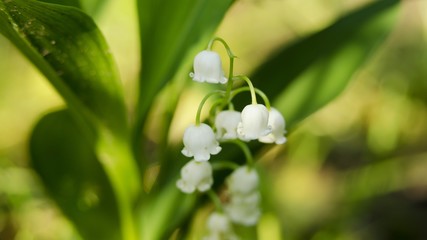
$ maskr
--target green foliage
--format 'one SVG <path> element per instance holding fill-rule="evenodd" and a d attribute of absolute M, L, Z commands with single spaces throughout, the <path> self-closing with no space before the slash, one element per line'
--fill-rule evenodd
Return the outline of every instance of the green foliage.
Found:
<path fill-rule="evenodd" d="M 74 8 L 58 5 L 54 5 L 33 1 L 0 1 L 0 32 L 12 41 L 18 48 L 43 73 L 62 96 L 70 108 L 78 114 L 83 116 L 93 124 L 101 123 L 114 132 L 122 134 L 126 131 L 126 120 L 122 89 L 118 79 L 117 71 L 104 39 L 91 18 Z"/>
<path fill-rule="evenodd" d="M 50 113 L 43 117 L 34 128 L 30 141 L 30 152 L 34 169 L 39 175 L 45 187 L 62 210 L 74 223 L 84 239 L 118 239 L 120 235 L 117 226 L 120 226 L 117 204 L 114 194 L 108 179 L 95 153 L 96 139 L 87 136 L 85 129 L 81 127 L 72 114 L 67 109 Z"/>
<path fill-rule="evenodd" d="M 394 25 L 398 0 L 388 0 L 386 1 L 377 1 L 365 7 L 348 14 L 326 28 L 286 47 L 277 53 L 256 70 L 253 77 L 255 84 L 262 87 L 269 97 L 276 97 L 275 106 L 286 115 L 287 125 L 292 128 L 297 123 L 322 107 L 341 93 L 356 71 L 368 60 L 372 53 L 386 37 Z"/>
<path fill-rule="evenodd" d="M 155 97 L 159 90 L 163 88 L 167 82 L 172 79 L 180 67 L 186 66 L 193 56 L 188 54 L 202 48 L 206 45 L 222 19 L 233 0 L 220 0 L 216 1 L 202 0 L 203 1 L 194 0 L 174 1 L 138 0 L 139 17 L 141 41 L 142 70 L 139 88 L 139 95 L 137 113 L 137 122 L 136 131 L 140 132 Z"/>
<path fill-rule="evenodd" d="M 152 110 L 155 99 L 170 81 L 189 68 L 194 52 L 201 50 L 212 36 L 233 1 L 229 0 L 193 0 L 175 1 L 137 0 L 141 41 L 141 70 L 138 99 L 135 110 L 134 128 L 129 130 L 123 92 L 114 62 L 104 38 L 92 19 L 84 11 L 94 14 L 104 1 L 55 1 L 0 0 L 0 33 L 10 40 L 45 76 L 66 102 L 68 109 L 48 114 L 40 120 L 33 131 L 30 141 L 30 153 L 34 168 L 48 191 L 62 210 L 73 222 L 83 237 L 89 239 L 166 239 L 177 228 L 181 228 L 181 237 L 186 235 L 191 215 L 203 200 L 196 196 L 186 196 L 177 191 L 174 180 L 181 164 L 174 161 L 161 170 L 159 179 L 167 183 L 154 186 L 155 192 L 142 191 L 140 172 L 145 174 L 149 164 L 161 160 L 149 158 L 151 152 L 144 151 L 147 144 L 142 137 L 148 114 Z M 398 0 L 385 0 L 375 2 L 349 14 L 327 27 L 290 45 L 283 43 L 280 50 L 268 59 L 255 71 L 253 78 L 255 85 L 264 90 L 269 97 L 275 99 L 274 106 L 283 112 L 289 126 L 294 127 L 297 123 L 322 107 L 342 92 L 355 72 L 366 62 L 392 28 L 396 14 Z M 178 159 L 175 146 L 161 146 L 154 150 L 173 161 Z M 256 238 L 255 229 L 243 229 L 248 237 Z M 238 160 L 239 156 L 230 152 L 228 160 Z M 166 145 L 167 139 L 160 143 Z"/>

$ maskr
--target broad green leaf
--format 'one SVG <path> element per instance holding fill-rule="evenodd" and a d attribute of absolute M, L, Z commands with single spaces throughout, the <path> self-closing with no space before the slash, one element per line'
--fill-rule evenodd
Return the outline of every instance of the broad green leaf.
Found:
<path fill-rule="evenodd" d="M 116 133 L 125 133 L 126 117 L 122 91 L 117 72 L 110 53 L 105 41 L 92 19 L 76 8 L 34 1 L 14 0 L 15 1 L 0 0 L 0 32 L 4 35 L 41 71 L 58 91 L 73 111 L 82 115 L 96 125 L 99 123 Z"/>
<path fill-rule="evenodd" d="M 231 0 L 184 0 L 180 1 L 168 0 L 138 0 L 138 6 L 140 26 L 142 62 L 139 92 L 139 98 L 136 112 L 137 112 L 136 134 L 140 134 L 146 117 L 155 96 L 169 80 L 173 78 L 175 74 L 181 66 L 191 60 L 188 55 L 191 50 L 198 49 L 202 49 L 207 43 L 222 19 L 225 13 L 233 1 Z"/>
<path fill-rule="evenodd" d="M 30 152 L 33 167 L 40 177 L 48 192 L 66 215 L 71 219 L 84 239 L 120 239 L 120 225 L 117 205 L 114 194 L 106 175 L 99 162 L 94 151 L 95 139 L 89 136 L 68 110 L 63 110 L 45 115 L 37 124 L 32 133 L 30 141 Z"/>
<path fill-rule="evenodd" d="M 76 8 L 72 7 L 29 0 L 0 0 L 0 33 L 4 35 L 43 73 L 64 99 L 68 106 L 70 111 L 82 127 L 82 137 L 90 137 L 96 140 L 96 144 L 92 144 L 91 147 L 108 176 L 118 202 L 120 223 L 117 227 L 122 229 L 123 239 L 136 239 L 136 230 L 133 226 L 132 215 L 133 202 L 139 191 L 139 180 L 138 171 L 129 150 L 126 114 L 122 90 L 118 75 L 109 50 L 103 37 L 91 18 Z M 59 155 L 56 159 L 60 160 L 66 156 Z"/>
<path fill-rule="evenodd" d="M 51 3 L 63 5 L 76 7 L 81 9 L 87 13 L 92 16 L 96 14 L 102 7 L 107 1 L 103 0 L 38 0 L 47 3 Z"/>
<path fill-rule="evenodd" d="M 342 92 L 356 71 L 368 60 L 372 53 L 386 37 L 392 28 L 395 19 L 398 0 L 384 0 L 374 2 L 341 18 L 328 27 L 283 49 L 257 69 L 253 75 L 254 84 L 260 88 L 271 98 L 276 100 L 274 105 L 283 113 L 286 118 L 288 126 L 292 127 L 299 121 L 303 119 L 329 102 Z"/>
<path fill-rule="evenodd" d="M 49 3 L 58 4 L 67 6 L 71 6 L 79 8 L 81 8 L 81 5 L 79 0 L 40 0 L 38 1 Z"/>

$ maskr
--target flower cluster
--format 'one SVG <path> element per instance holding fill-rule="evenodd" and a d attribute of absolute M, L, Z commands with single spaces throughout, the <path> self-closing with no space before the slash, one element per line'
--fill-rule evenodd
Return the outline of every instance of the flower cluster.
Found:
<path fill-rule="evenodd" d="M 260 206 L 261 198 L 259 190 L 259 178 L 252 156 L 246 142 L 254 140 L 264 143 L 282 144 L 286 142 L 285 133 L 285 121 L 281 113 L 276 109 L 270 106 L 269 100 L 263 92 L 253 86 L 251 81 L 248 77 L 240 75 L 233 75 L 234 56 L 226 42 L 220 38 L 213 38 L 206 49 L 195 56 L 193 65 L 194 71 L 189 75 L 194 81 L 226 85 L 225 90 L 218 90 L 206 95 L 201 102 L 197 111 L 195 124 L 191 125 L 184 131 L 182 155 L 192 158 L 181 170 L 181 177 L 176 184 L 181 191 L 188 194 L 196 192 L 207 192 L 216 206 L 217 212 L 212 213 L 207 222 L 208 234 L 204 239 L 238 239 L 232 229 L 232 223 L 247 226 L 252 226 L 256 225 L 261 214 Z M 235 163 L 222 161 L 218 166 L 225 166 L 231 168 L 232 172 L 226 181 L 228 192 L 228 200 L 222 202 L 212 189 L 213 181 L 213 168 L 210 163 L 211 155 L 218 155 L 222 149 L 219 143 L 234 143 L 241 147 L 248 163 L 242 167 Z M 230 65 L 228 78 L 225 77 L 220 56 L 212 50 L 212 46 L 215 41 L 221 42 L 225 47 L 229 55 Z M 245 91 L 251 91 L 251 103 L 247 105 L 240 111 L 235 110 L 232 103 L 234 96 Z M 209 112 L 212 122 L 202 123 L 200 117 L 202 109 L 208 98 L 216 95 L 220 97 L 213 103 Z M 247 87 L 233 88 L 235 81 L 243 81 L 247 83 Z M 263 99 L 263 105 L 257 102 L 257 94 Z"/>
<path fill-rule="evenodd" d="M 261 214 L 259 206 L 260 200 L 260 194 L 258 188 L 259 182 L 259 178 L 257 173 L 254 169 L 247 166 L 242 166 L 237 169 L 229 176 L 227 180 L 227 184 L 230 195 L 230 202 L 225 206 L 225 210 L 232 222 L 243 225 L 248 226 L 252 226 L 256 224 Z"/>

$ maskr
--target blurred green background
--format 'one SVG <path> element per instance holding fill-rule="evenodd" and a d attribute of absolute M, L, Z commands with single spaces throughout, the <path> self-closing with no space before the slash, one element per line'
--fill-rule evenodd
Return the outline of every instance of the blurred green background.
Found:
<path fill-rule="evenodd" d="M 290 129 L 288 143 L 271 149 L 259 156 L 264 167 L 265 184 L 270 187 L 266 195 L 267 206 L 258 228 L 259 239 L 350 239 L 427 239 L 427 0 L 409 0 L 401 2 L 397 23 L 392 32 L 372 58 L 354 74 L 352 81 L 343 93 L 331 103 L 302 122 L 295 129 Z M 70 222 L 62 216 L 61 212 L 47 196 L 38 178 L 31 168 L 27 152 L 27 139 L 32 128 L 41 115 L 63 105 L 62 101 L 44 78 L 4 37 L 0 36 L 0 239 L 80 239 Z M 360 0 L 327 0 L 309 1 L 287 0 L 240 0 L 233 5 L 218 30 L 217 35 L 225 39 L 238 57 L 235 64 L 235 73 L 250 73 L 284 42 L 291 42 L 327 26 L 339 17 L 369 2 Z M 95 18 L 110 46 L 119 68 L 122 80 L 126 90 L 127 104 L 132 107 L 135 102 L 139 63 L 139 54 L 136 10 L 133 1 L 109 1 Z M 184 128 L 194 118 L 183 111 L 174 120 L 171 132 L 171 139 L 179 140 Z M 191 100 L 193 95 L 186 95 L 178 105 L 194 110 L 199 102 Z M 198 93 L 194 94 L 194 99 L 201 99 Z M 83 197 L 81 201 L 92 201 Z"/>

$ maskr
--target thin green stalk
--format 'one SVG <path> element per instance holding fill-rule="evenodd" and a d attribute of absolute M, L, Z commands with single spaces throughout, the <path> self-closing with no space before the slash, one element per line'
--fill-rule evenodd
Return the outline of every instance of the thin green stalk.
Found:
<path fill-rule="evenodd" d="M 223 95 L 224 93 L 223 91 L 219 90 L 215 91 L 214 91 L 206 95 L 202 100 L 199 105 L 196 115 L 195 125 L 197 126 L 200 125 L 201 119 L 201 112 L 203 107 L 205 103 L 208 99 L 210 97 L 214 95 L 219 94 Z"/>
<path fill-rule="evenodd" d="M 227 169 L 234 170 L 240 167 L 237 163 L 229 161 L 221 161 L 217 162 L 213 162 L 212 165 L 213 170 L 218 170 Z"/>
<path fill-rule="evenodd" d="M 250 167 L 252 167 L 254 163 L 254 160 L 251 152 L 248 146 L 240 140 L 235 139 L 237 140 L 233 140 L 225 141 L 226 142 L 233 143 L 240 147 L 244 154 L 247 162 L 247 165 Z"/>
<path fill-rule="evenodd" d="M 209 111 L 209 118 L 213 124 L 215 120 L 214 117 L 216 114 L 216 112 L 215 112 L 218 106 L 223 104 L 224 100 L 223 99 L 219 99 L 214 102 L 213 102 Z"/>
<path fill-rule="evenodd" d="M 240 75 L 238 76 L 233 77 L 233 79 L 238 80 L 243 80 L 247 83 L 250 90 L 251 96 L 252 104 L 257 104 L 255 89 L 251 81 L 247 76 Z"/>
<path fill-rule="evenodd" d="M 270 110 L 271 106 L 270 102 L 268 98 L 265 93 L 260 90 L 261 89 L 255 88 L 254 87 L 255 92 L 262 98 L 267 109 Z M 238 94 L 239 94 L 246 91 L 250 91 L 250 88 L 248 87 L 243 87 L 233 90 L 232 95 L 231 93 L 230 101 Z"/>
<path fill-rule="evenodd" d="M 222 204 L 220 199 L 216 193 L 216 192 L 211 189 L 207 192 L 207 193 L 211 200 L 214 204 L 216 208 L 217 211 L 222 212 L 224 211 L 223 208 Z"/>

